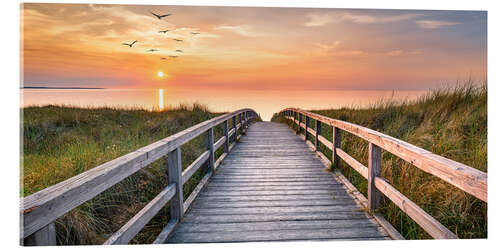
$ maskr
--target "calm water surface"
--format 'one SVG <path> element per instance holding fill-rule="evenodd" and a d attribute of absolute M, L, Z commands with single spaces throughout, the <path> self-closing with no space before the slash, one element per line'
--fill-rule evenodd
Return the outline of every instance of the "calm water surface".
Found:
<path fill-rule="evenodd" d="M 337 108 L 349 106 L 362 107 L 372 104 L 382 99 L 388 99 L 392 98 L 397 101 L 404 99 L 414 99 L 427 92 L 423 91 L 297 91 L 286 92 L 280 91 L 236 90 L 205 90 L 201 91 L 183 90 L 148 89 L 21 89 L 21 106 L 44 105 L 54 104 L 87 107 L 109 106 L 116 107 L 132 107 L 150 109 L 162 109 L 183 104 L 191 104 L 195 102 L 207 105 L 212 111 L 231 111 L 246 107 L 256 110 L 264 120 L 269 120 L 275 112 L 287 107 L 299 107 L 305 109 L 316 109 Z"/>

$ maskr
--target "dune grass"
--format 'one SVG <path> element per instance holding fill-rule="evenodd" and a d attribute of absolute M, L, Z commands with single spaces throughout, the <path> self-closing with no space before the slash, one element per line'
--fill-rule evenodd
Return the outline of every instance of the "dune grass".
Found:
<path fill-rule="evenodd" d="M 196 104 L 192 105 L 183 105 L 163 111 L 150 111 L 138 109 L 106 108 L 85 108 L 58 106 L 28 107 L 22 109 L 22 157 L 21 196 L 26 196 L 67 179 L 106 162 L 221 114 L 211 112 L 203 105 Z M 58 244 L 66 245 L 81 244 L 101 244 L 166 187 L 167 176 L 166 159 L 163 158 L 122 181 L 89 201 L 74 209 L 56 221 L 56 227 Z M 167 205 L 130 243 L 151 243 L 167 223 L 169 216 Z M 182 146 L 182 160 L 184 169 L 206 149 L 205 133 Z M 200 168 L 184 186 L 185 199 L 204 175 L 204 168 Z M 222 126 L 217 126 L 214 130 L 215 141 L 222 136 Z"/>
<path fill-rule="evenodd" d="M 469 81 L 456 86 L 434 90 L 414 101 L 398 101 L 386 99 L 364 108 L 346 108 L 326 110 L 312 110 L 312 112 L 367 127 L 410 143 L 442 156 L 462 163 L 487 173 L 487 83 Z M 487 238 L 487 204 L 430 174 L 424 172 L 382 149 L 382 177 L 386 179 L 402 193 L 461 238 Z M 379 211 L 406 239 L 428 239 L 429 235 L 389 200 L 385 198 Z M 366 166 L 368 157 L 368 143 L 355 136 L 342 131 L 341 148 L 350 155 Z M 366 197 L 367 181 L 341 160 L 340 170 Z M 322 131 L 322 135 L 331 141 L 333 128 L 327 125 Z M 275 113 L 271 121 L 291 123 Z M 331 157 L 331 151 L 323 146 L 322 151 L 326 156 Z M 315 122 L 311 122 L 313 129 Z"/>

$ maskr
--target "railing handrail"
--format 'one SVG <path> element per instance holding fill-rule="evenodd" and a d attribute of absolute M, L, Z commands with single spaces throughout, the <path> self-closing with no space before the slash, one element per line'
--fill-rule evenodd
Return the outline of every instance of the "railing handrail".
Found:
<path fill-rule="evenodd" d="M 211 163 L 213 168 L 213 128 L 221 123 L 225 123 L 225 133 L 223 137 L 228 145 L 230 135 L 227 134 L 227 121 L 232 118 L 234 124 L 238 115 L 240 121 L 239 125 L 233 124 L 232 134 L 246 122 L 258 115 L 254 110 L 246 108 L 222 115 L 200 123 L 175 134 L 143 147 L 100 165 L 54 185 L 46 188 L 21 199 L 20 213 L 21 217 L 21 240 L 46 227 L 55 220 L 76 207 L 94 197 L 122 180 L 155 161 L 177 149 L 194 138 L 209 130 L 212 134 Z M 183 183 L 181 173 L 179 173 L 180 183 L 181 188 Z M 205 161 L 210 159 L 206 155 L 202 154 Z M 196 167 L 202 165 L 198 161 Z M 175 193 L 180 192 L 178 187 Z"/>
<path fill-rule="evenodd" d="M 290 111 L 298 112 L 329 125 L 334 126 L 368 141 L 412 164 L 424 171 L 433 175 L 486 202 L 487 202 L 487 173 L 481 171 L 466 165 L 438 155 L 406 142 L 379 132 L 365 127 L 344 121 L 335 119 L 296 108 L 287 108 L 279 112 Z"/>
<path fill-rule="evenodd" d="M 482 200 L 487 202 L 487 174 L 471 167 L 440 156 L 403 141 L 373 130 L 358 125 L 324 116 L 296 108 L 287 108 L 278 112 L 299 126 L 299 133 L 304 129 L 304 140 L 308 140 L 308 133 L 315 134 L 316 145 L 315 149 L 322 159 L 329 160 L 319 150 L 320 142 L 332 151 L 332 165 L 338 166 L 340 158 L 368 180 L 368 197 L 366 205 L 372 213 L 379 207 L 381 194 L 386 196 L 434 238 L 445 238 L 452 239 L 458 237 L 417 205 L 402 194 L 381 176 L 381 149 L 384 149 L 426 172 L 438 177 L 466 192 Z M 340 130 L 344 130 L 369 142 L 368 167 L 364 166 L 341 149 L 340 140 Z M 333 127 L 331 143 L 321 135 L 321 122 Z M 315 131 L 309 127 L 310 118 L 317 120 Z M 301 122 L 305 115 L 305 123 Z"/>

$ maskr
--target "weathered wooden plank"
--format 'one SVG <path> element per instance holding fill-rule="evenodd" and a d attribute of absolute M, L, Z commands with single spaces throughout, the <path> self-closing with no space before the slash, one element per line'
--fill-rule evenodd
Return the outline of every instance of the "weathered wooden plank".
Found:
<path fill-rule="evenodd" d="M 222 146 L 223 146 L 226 140 L 226 138 L 227 137 L 223 136 L 214 144 L 214 150 L 216 151 Z"/>
<path fill-rule="evenodd" d="M 353 205 L 356 203 L 349 197 L 345 198 L 337 199 L 325 199 L 313 200 L 309 199 L 305 200 L 290 200 L 256 201 L 239 201 L 224 202 L 218 201 L 204 200 L 196 201 L 192 207 L 201 209 L 206 208 L 227 208 L 260 207 L 278 207 L 301 206 L 315 206 L 338 205 Z"/>
<path fill-rule="evenodd" d="M 210 177 L 211 177 L 213 172 L 209 172 L 205 174 L 205 175 L 200 181 L 199 183 L 191 193 L 184 203 L 183 206 L 183 213 L 187 213 L 186 212 L 192 203 L 198 196 L 201 191 L 208 181 Z"/>
<path fill-rule="evenodd" d="M 161 192 L 150 202 L 142 209 L 131 219 L 115 233 L 109 238 L 104 242 L 104 245 L 119 244 L 126 244 L 148 223 L 165 205 L 176 193 L 176 184 L 171 184 Z"/>
<path fill-rule="evenodd" d="M 320 135 L 318 135 L 318 139 L 320 143 L 321 142 L 324 145 L 331 150 L 333 147 L 333 143 L 329 141 L 329 140 L 324 137 Z"/>
<path fill-rule="evenodd" d="M 331 180 L 331 177 L 327 176 L 315 177 L 306 177 L 298 178 L 292 177 L 294 178 L 287 177 L 279 178 L 273 177 L 275 178 L 259 178 L 259 179 L 243 177 L 237 177 L 227 178 L 222 176 L 218 176 L 216 175 L 212 177 L 214 181 L 221 182 L 239 182 L 243 183 L 248 182 L 256 183 L 257 182 L 305 182 L 324 181 Z"/>
<path fill-rule="evenodd" d="M 234 135 L 235 131 L 235 128 L 231 128 L 233 129 L 229 130 L 228 135 L 229 139 L 230 138 Z"/>
<path fill-rule="evenodd" d="M 216 169 L 221 165 L 224 160 L 228 155 L 228 153 L 224 152 L 226 153 L 224 153 L 218 158 L 214 164 L 214 168 Z"/>
<path fill-rule="evenodd" d="M 182 184 L 186 183 L 195 172 L 206 162 L 209 158 L 210 151 L 208 150 L 204 152 L 183 171 L 182 176 Z"/>
<path fill-rule="evenodd" d="M 169 236 L 173 231 L 179 222 L 178 220 L 174 219 L 172 221 L 171 219 L 160 233 L 153 243 L 154 244 L 164 244 L 167 239 Z"/>
<path fill-rule="evenodd" d="M 346 194 L 341 194 L 333 196 L 330 194 L 318 194 L 296 195 L 273 195 L 261 196 L 257 195 L 239 196 L 209 196 L 201 194 L 197 197 L 197 201 L 207 200 L 211 201 L 224 202 L 228 202 L 251 201 L 276 201 L 285 200 L 289 201 L 294 200 L 313 200 L 311 199 L 319 200 L 326 199 L 341 200 L 350 197 Z"/>
<path fill-rule="evenodd" d="M 323 165 L 315 164 L 308 165 L 302 164 L 304 165 L 296 164 L 273 164 L 269 165 L 257 164 L 258 163 L 252 164 L 249 163 L 245 164 L 232 164 L 230 165 L 226 164 L 228 170 L 245 170 L 249 171 L 256 170 L 281 170 L 285 171 L 290 170 L 295 170 L 299 169 L 304 170 L 318 170 L 320 171 L 324 169 Z"/>
<path fill-rule="evenodd" d="M 290 109 L 309 116 L 322 122 L 341 129 L 357 136 L 386 150 L 426 172 L 436 176 L 470 194 L 486 202 L 487 202 L 487 173 L 475 169 L 463 164 L 432 153 L 428 151 L 403 141 L 364 127 L 358 125 L 297 109 Z"/>
<path fill-rule="evenodd" d="M 286 190 L 264 191 L 233 191 L 227 190 L 229 191 L 214 191 L 209 193 L 205 193 L 202 195 L 211 196 L 229 196 L 252 195 L 263 195 L 261 196 L 268 195 L 294 195 L 300 194 L 298 195 L 309 194 L 329 194 L 333 195 L 338 194 L 342 194 L 346 192 L 343 190 Z"/>
<path fill-rule="evenodd" d="M 226 187 L 214 186 L 207 187 L 207 191 L 263 191 L 280 191 L 303 190 L 340 190 L 344 188 L 340 185 L 318 185 L 314 186 L 246 186 L 230 187 L 224 186 Z"/>
<path fill-rule="evenodd" d="M 328 181 L 305 182 L 248 182 L 244 183 L 240 182 L 221 182 L 213 181 L 209 182 L 208 186 L 206 187 L 248 187 L 269 186 L 269 187 L 278 186 L 285 187 L 290 186 L 294 187 L 313 186 L 322 186 L 326 185 L 330 186 L 337 186 L 341 185 L 341 184 L 331 180 L 326 180 Z"/>
<path fill-rule="evenodd" d="M 180 225 L 176 232 L 196 233 L 197 232 L 237 232 L 260 231 L 281 230 L 314 229 L 312 230 L 323 229 L 348 228 L 378 227 L 374 221 L 370 220 L 317 220 L 315 221 L 284 221 L 262 222 L 227 223 L 219 224 L 215 224 L 205 223 L 201 224 L 187 223 Z"/>
<path fill-rule="evenodd" d="M 189 212 L 192 214 L 204 214 L 208 215 L 215 214 L 221 215 L 240 214 L 255 214 L 282 213 L 307 213 L 322 212 L 320 213 L 329 212 L 340 212 L 361 211 L 361 207 L 356 204 L 354 205 L 349 205 L 343 204 L 341 205 L 336 205 L 314 206 L 308 206 L 276 207 L 255 207 L 247 208 L 249 207 L 227 208 L 208 208 L 198 209 L 194 208 Z"/>
<path fill-rule="evenodd" d="M 343 160 L 350 166 L 363 176 L 366 179 L 368 179 L 368 168 L 366 167 L 360 163 L 355 159 L 339 148 L 337 148 L 337 155 Z"/>
<path fill-rule="evenodd" d="M 379 177 L 375 177 L 374 181 L 376 188 L 386 196 L 400 208 L 404 212 L 409 216 L 426 231 L 430 235 L 434 238 L 439 239 L 457 239 L 458 237 L 419 207 L 413 202 L 407 198 L 383 179 Z"/>
<path fill-rule="evenodd" d="M 326 174 L 326 171 L 322 169 L 305 169 L 301 170 L 297 169 L 296 170 L 282 169 L 277 170 L 269 169 L 263 169 L 265 170 L 260 169 L 256 170 L 240 169 L 236 169 L 224 168 L 226 169 L 221 169 L 221 171 L 217 174 L 230 176 L 237 175 L 272 175 L 270 176 L 277 175 L 293 175 L 312 174 L 316 174 L 320 173 L 321 174 L 323 170 Z"/>
<path fill-rule="evenodd" d="M 369 219 L 365 212 L 354 212 L 349 212 L 321 213 L 281 213 L 265 214 L 223 215 L 213 214 L 209 216 L 197 214 L 188 213 L 184 219 L 183 223 L 230 223 L 253 222 L 278 221 L 295 220 L 295 221 L 302 220 L 337 220 L 358 219 L 362 219 L 364 220 Z"/>
<path fill-rule="evenodd" d="M 374 228 L 367 227 L 363 228 L 345 228 L 327 229 L 305 230 L 293 230 L 265 231 L 232 232 L 194 233 L 184 233 L 174 234 L 169 242 L 176 243 L 201 242 L 240 242 L 263 241 L 301 240 L 306 239 L 308 240 L 313 239 L 347 239 L 361 237 L 382 237 L 379 230 Z"/>

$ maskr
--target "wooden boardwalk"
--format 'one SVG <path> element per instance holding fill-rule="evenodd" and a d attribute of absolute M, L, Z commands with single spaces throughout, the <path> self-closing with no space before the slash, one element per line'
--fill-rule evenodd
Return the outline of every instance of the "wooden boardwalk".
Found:
<path fill-rule="evenodd" d="M 265 122 L 258 122 L 249 127 L 246 133 L 221 165 L 189 209 L 182 221 L 175 229 L 168 241 L 170 243 L 232 242 L 301 240 L 372 240 L 390 239 L 387 233 L 347 191 L 345 186 L 337 181 L 332 174 L 326 171 L 323 164 L 313 151 L 285 124 Z"/>

